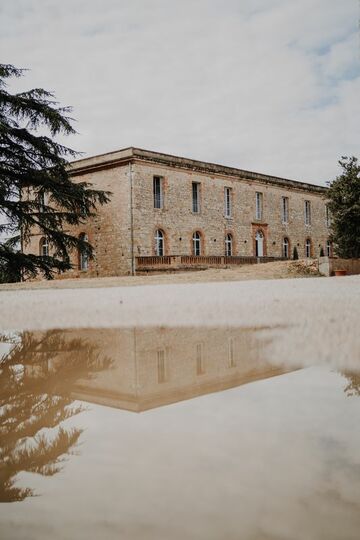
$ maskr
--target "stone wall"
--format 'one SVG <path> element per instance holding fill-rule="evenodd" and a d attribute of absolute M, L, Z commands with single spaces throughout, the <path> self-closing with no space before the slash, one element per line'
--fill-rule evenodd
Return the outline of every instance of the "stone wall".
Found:
<path fill-rule="evenodd" d="M 351 275 L 360 274 L 360 259 L 347 259 L 332 257 L 319 257 L 319 272 L 326 276 L 330 276 L 334 275 L 335 271 L 340 270 L 346 270 L 347 274 Z"/>
<path fill-rule="evenodd" d="M 104 276 L 125 275 L 131 273 L 131 242 L 130 219 L 130 196 L 129 165 L 124 165 L 76 175 L 72 178 L 76 182 L 90 182 L 94 188 L 112 192 L 110 203 L 98 208 L 96 216 L 79 226 L 67 228 L 67 232 L 78 236 L 82 233 L 86 233 L 95 251 L 95 258 L 89 261 L 89 269 L 85 271 L 80 270 L 79 255 L 76 251 L 71 253 L 71 261 L 73 265 L 73 269 L 58 276 L 62 278 L 75 278 Z M 30 242 L 25 245 L 24 252 L 39 254 L 39 245 L 42 235 L 34 230 Z M 50 255 L 52 250 L 50 245 Z"/>
<path fill-rule="evenodd" d="M 225 255 L 225 235 L 230 232 L 233 237 L 233 255 L 251 256 L 255 255 L 255 246 L 254 239 L 257 230 L 261 230 L 265 237 L 265 255 L 279 257 L 283 255 L 282 246 L 284 237 L 288 237 L 290 244 L 290 255 L 296 244 L 300 258 L 305 256 L 305 240 L 310 237 L 312 244 L 312 256 L 319 256 L 321 248 L 325 249 L 329 233 L 326 225 L 325 204 L 322 194 L 263 183 L 257 181 L 221 175 L 211 175 L 177 169 L 162 165 L 137 162 L 134 166 L 134 248 L 137 256 L 148 256 L 156 254 L 154 236 L 157 229 L 163 230 L 165 234 L 165 254 L 178 255 L 187 255 L 192 253 L 192 236 L 195 231 L 201 231 L 203 240 L 202 253 L 206 255 Z M 164 205 L 162 209 L 155 209 L 153 202 L 153 175 L 158 175 L 163 178 L 164 190 Z M 200 214 L 192 213 L 192 182 L 200 182 Z M 224 187 L 232 188 L 232 217 L 229 219 L 224 216 Z M 255 220 L 255 195 L 257 191 L 263 193 L 263 216 L 261 220 Z M 281 215 L 281 196 L 289 197 L 289 224 L 282 224 Z M 304 200 L 311 201 L 311 226 L 304 225 Z"/>

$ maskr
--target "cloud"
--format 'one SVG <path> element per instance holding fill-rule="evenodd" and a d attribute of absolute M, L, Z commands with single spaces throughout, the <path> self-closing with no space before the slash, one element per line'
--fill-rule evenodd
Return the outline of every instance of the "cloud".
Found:
<path fill-rule="evenodd" d="M 226 0 L 185 0 L 181 2 L 158 0 L 52 1 L 29 0 L 5 4 L 1 9 L 1 46 L 8 62 L 32 69 L 14 88 L 38 86 L 53 90 L 62 103 L 73 105 L 79 135 L 66 142 L 89 155 L 132 145 L 322 184 L 337 174 L 337 159 L 344 154 L 360 155 L 359 128 L 360 45 L 357 25 L 359 6 L 354 0 L 301 0 Z"/>

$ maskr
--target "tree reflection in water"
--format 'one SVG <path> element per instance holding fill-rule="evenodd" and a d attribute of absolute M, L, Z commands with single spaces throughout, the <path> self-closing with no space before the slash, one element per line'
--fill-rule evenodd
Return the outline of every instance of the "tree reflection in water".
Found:
<path fill-rule="evenodd" d="M 21 501 L 35 493 L 31 488 L 15 487 L 16 475 L 21 471 L 35 472 L 45 476 L 52 476 L 61 470 L 65 456 L 73 453 L 82 431 L 77 428 L 66 428 L 61 424 L 66 420 L 78 414 L 84 409 L 80 406 L 75 404 L 71 396 L 71 389 L 78 379 L 91 379 L 96 372 L 110 368 L 112 361 L 101 355 L 99 349 L 84 339 L 71 337 L 66 331 L 51 330 L 44 332 L 28 332 L 1 336 L 0 341 L 9 345 L 9 352 L 0 357 L 0 502 L 8 502 Z"/>
<path fill-rule="evenodd" d="M 360 373 L 358 372 L 343 372 L 342 375 L 347 379 L 348 383 L 344 390 L 347 396 L 352 397 L 352 396 L 356 396 L 360 397 Z"/>

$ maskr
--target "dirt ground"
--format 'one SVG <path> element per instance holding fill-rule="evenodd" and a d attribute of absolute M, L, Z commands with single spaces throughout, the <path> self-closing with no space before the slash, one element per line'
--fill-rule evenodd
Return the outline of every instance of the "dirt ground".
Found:
<path fill-rule="evenodd" d="M 317 261 L 298 260 L 300 261 L 284 261 L 252 265 L 246 265 L 234 267 L 181 272 L 173 273 L 157 273 L 145 275 L 98 278 L 91 278 L 32 281 L 22 283 L 0 284 L 0 290 L 39 289 L 58 289 L 108 287 L 163 284 L 220 282 L 229 281 L 279 279 L 320 276 L 317 269 Z"/>

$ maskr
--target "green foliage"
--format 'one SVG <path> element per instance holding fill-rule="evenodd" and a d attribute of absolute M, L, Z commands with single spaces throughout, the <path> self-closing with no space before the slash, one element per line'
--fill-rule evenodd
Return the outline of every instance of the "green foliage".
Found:
<path fill-rule="evenodd" d="M 297 247 L 295 246 L 294 245 L 293 254 L 293 260 L 297 260 L 299 259 Z"/>
<path fill-rule="evenodd" d="M 109 193 L 92 189 L 90 184 L 84 182 L 74 183 L 69 174 L 68 159 L 76 157 L 77 152 L 55 141 L 55 136 L 74 134 L 68 107 L 60 107 L 50 92 L 38 88 L 23 92 L 12 94 L 7 91 L 7 78 L 22 76 L 24 70 L 18 69 L 11 65 L 0 65 L 0 280 L 15 281 L 21 276 L 25 279 L 39 273 L 49 279 L 57 272 L 62 272 L 71 268 L 69 252 L 74 249 L 84 250 L 91 257 L 93 253 L 92 245 L 66 231 L 71 226 L 83 223 L 95 213 L 98 204 L 102 205 L 109 201 Z M 22 253 L 22 246 L 26 244 L 34 230 L 49 240 L 51 256 L 29 255 Z"/>
<path fill-rule="evenodd" d="M 331 214 L 331 241 L 333 242 L 336 255 L 345 258 L 360 258 L 360 166 L 356 157 L 342 157 L 339 163 L 342 168 L 342 174 L 337 177 L 330 185 L 328 193 L 329 202 L 328 207 Z"/>

